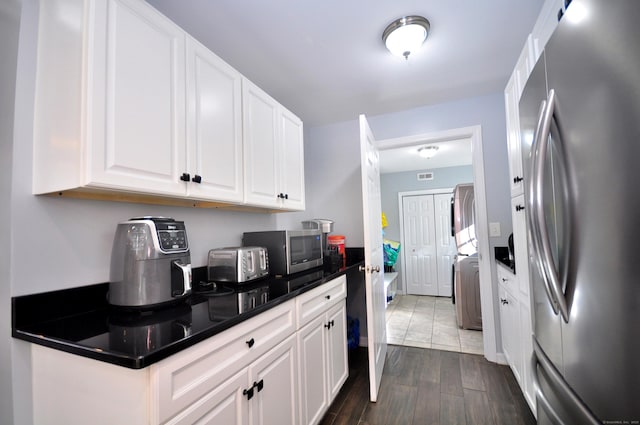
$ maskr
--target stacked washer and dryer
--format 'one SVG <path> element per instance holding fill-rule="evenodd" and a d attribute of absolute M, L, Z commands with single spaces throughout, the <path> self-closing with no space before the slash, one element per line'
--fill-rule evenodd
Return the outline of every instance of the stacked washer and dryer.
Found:
<path fill-rule="evenodd" d="M 476 238 L 474 188 L 473 184 L 458 184 L 454 190 L 451 206 L 452 224 L 452 234 L 455 238 L 457 249 L 457 253 L 454 265 L 454 274 L 453 297 L 456 307 L 457 324 L 461 328 L 465 329 L 482 330 L 482 322 L 479 277 L 479 266 L 477 249 L 478 243 Z"/>

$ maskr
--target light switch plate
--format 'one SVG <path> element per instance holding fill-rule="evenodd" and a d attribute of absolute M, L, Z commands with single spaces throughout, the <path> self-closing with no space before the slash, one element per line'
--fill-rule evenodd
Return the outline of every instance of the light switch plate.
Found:
<path fill-rule="evenodd" d="M 489 236 L 492 237 L 499 237 L 501 236 L 501 232 L 500 223 L 498 222 L 492 222 L 490 223 L 489 224 Z"/>

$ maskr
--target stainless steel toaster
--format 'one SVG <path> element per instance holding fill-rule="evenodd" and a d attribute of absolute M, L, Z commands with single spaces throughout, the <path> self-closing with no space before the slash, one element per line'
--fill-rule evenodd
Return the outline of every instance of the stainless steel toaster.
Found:
<path fill-rule="evenodd" d="M 230 247 L 209 250 L 207 272 L 209 281 L 240 283 L 252 281 L 269 275 L 268 257 L 266 248 L 262 247 L 251 246 L 249 247 Z"/>

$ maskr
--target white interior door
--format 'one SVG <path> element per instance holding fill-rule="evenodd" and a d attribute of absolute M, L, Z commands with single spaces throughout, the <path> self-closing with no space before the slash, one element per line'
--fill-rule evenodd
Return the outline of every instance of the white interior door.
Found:
<path fill-rule="evenodd" d="M 368 351 L 369 365 L 370 399 L 374 403 L 377 399 L 387 351 L 386 336 L 386 319 L 385 315 L 386 301 L 383 274 L 382 234 L 379 153 L 375 144 L 375 140 L 364 115 L 360 115 L 359 120 L 360 124 L 361 160 L 363 204 L 364 247 L 365 253 L 365 287 L 367 314 Z"/>
<path fill-rule="evenodd" d="M 407 293 L 417 295 L 438 295 L 438 278 L 437 273 L 435 220 L 434 211 L 434 195 L 420 195 L 403 197 L 403 209 L 405 256 L 405 277 L 407 285 Z"/>
<path fill-rule="evenodd" d="M 436 247 L 437 269 L 437 296 L 452 296 L 452 267 L 457 251 L 455 239 L 451 234 L 451 203 L 452 193 L 443 193 L 434 195 Z"/>

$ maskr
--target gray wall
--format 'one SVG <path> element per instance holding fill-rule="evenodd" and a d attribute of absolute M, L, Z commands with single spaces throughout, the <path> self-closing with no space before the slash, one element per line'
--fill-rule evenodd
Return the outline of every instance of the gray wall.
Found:
<path fill-rule="evenodd" d="M 5 201 L 10 199 L 11 188 L 12 154 L 12 147 L 15 95 L 15 86 L 21 4 L 20 0 L 3 0 L 0 4 L 0 68 L 0 232 L 3 236 L 4 243 L 0 244 L 0 299 L 2 303 L 0 310 L 0 424 L 11 424 L 13 419 L 12 370 L 11 338 L 10 277 L 11 250 L 8 241 L 12 240 L 11 213 L 10 203 Z"/>
<path fill-rule="evenodd" d="M 460 183 L 469 183 L 473 182 L 473 167 L 469 165 L 434 169 L 382 174 L 381 177 L 381 187 L 382 209 L 388 221 L 388 226 L 384 228 L 385 238 L 400 242 L 401 240 L 398 192 L 439 189 L 446 188 L 451 188 Z M 405 292 L 404 288 L 400 288 L 402 282 L 404 282 L 402 275 L 401 257 L 399 256 L 394 269 L 399 273 L 397 283 L 397 288 Z M 423 181 L 418 181 L 415 174 L 420 171 L 432 171 L 434 176 L 433 180 Z"/>

